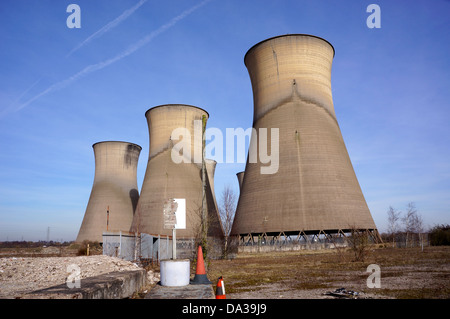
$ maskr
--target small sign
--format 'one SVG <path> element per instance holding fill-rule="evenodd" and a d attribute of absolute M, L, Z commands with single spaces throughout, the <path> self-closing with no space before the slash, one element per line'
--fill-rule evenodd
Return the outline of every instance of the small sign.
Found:
<path fill-rule="evenodd" d="M 172 199 L 172 198 L 165 201 L 164 204 L 163 209 L 164 229 L 186 229 L 186 206 L 185 199 Z"/>

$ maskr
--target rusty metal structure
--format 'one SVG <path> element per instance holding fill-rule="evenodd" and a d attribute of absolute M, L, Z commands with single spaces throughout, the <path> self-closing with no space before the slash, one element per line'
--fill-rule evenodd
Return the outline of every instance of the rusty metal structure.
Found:
<path fill-rule="evenodd" d="M 145 175 L 137 208 L 130 231 L 154 235 L 171 236 L 173 231 L 164 228 L 163 221 L 163 207 L 165 200 L 172 198 L 184 198 L 186 202 L 186 229 L 177 229 L 177 240 L 190 240 L 199 236 L 204 205 L 206 205 L 206 213 L 209 224 L 207 237 L 223 238 L 223 233 L 215 202 L 215 198 L 213 194 L 213 176 L 215 164 L 209 161 L 205 161 L 205 183 L 202 182 L 202 155 L 204 149 L 202 135 L 202 125 L 207 121 L 209 114 L 204 110 L 198 107 L 184 104 L 167 104 L 151 108 L 145 114 L 147 121 L 149 133 L 149 156 Z M 173 132 L 179 128 L 189 133 L 182 138 Z M 182 161 L 178 163 L 173 159 L 173 152 L 182 157 Z M 184 146 L 182 150 L 177 148 L 182 140 Z"/>
<path fill-rule="evenodd" d="M 128 231 L 131 225 L 139 197 L 137 182 L 137 166 L 140 153 L 142 148 L 138 145 L 132 143 L 119 141 L 105 141 L 93 144 L 95 160 L 95 173 L 94 180 L 90 196 L 82 223 L 77 237 L 76 242 L 81 242 L 85 240 L 102 242 L 102 235 L 104 231 Z"/>
<path fill-rule="evenodd" d="M 352 230 L 365 231 L 375 239 L 379 240 L 379 235 L 357 179 L 340 130 L 333 103 L 331 85 L 331 69 L 335 52 L 333 47 L 328 41 L 315 36 L 300 34 L 292 34 L 268 39 L 255 45 L 246 53 L 244 61 L 249 73 L 253 91 L 254 107 L 253 127 L 257 133 L 260 128 L 279 128 L 279 145 L 268 145 L 268 149 L 279 146 L 279 170 L 273 174 L 261 174 L 261 168 L 265 165 L 259 160 L 255 163 L 247 161 L 236 213 L 231 234 L 240 237 L 241 243 L 253 243 L 256 237 L 260 240 L 307 240 L 337 236 L 344 236 Z M 252 142 L 257 141 L 258 137 L 255 133 L 252 137 Z"/>

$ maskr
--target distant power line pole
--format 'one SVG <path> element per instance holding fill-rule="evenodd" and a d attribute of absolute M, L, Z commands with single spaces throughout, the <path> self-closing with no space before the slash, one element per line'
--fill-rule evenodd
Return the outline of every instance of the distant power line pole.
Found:
<path fill-rule="evenodd" d="M 47 229 L 47 242 L 49 242 L 50 228 L 49 226 Z"/>

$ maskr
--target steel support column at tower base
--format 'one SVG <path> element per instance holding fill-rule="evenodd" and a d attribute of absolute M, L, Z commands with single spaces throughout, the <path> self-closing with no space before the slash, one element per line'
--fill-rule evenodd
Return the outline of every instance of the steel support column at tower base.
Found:
<path fill-rule="evenodd" d="M 326 232 L 322 230 L 308 231 L 269 233 L 261 233 L 243 234 L 235 236 L 239 241 L 239 245 L 243 246 L 250 245 L 277 245 L 300 244 L 310 244 L 315 242 L 322 243 L 326 242 L 336 244 L 340 239 L 347 240 L 353 233 L 364 234 L 369 238 L 371 242 L 377 244 L 382 242 L 381 236 L 376 229 L 359 229 L 355 230 L 345 229 L 340 229 L 338 230 L 330 230 Z"/>

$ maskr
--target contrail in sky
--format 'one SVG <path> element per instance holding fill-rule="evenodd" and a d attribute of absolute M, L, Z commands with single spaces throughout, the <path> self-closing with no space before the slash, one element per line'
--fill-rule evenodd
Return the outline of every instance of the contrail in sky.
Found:
<path fill-rule="evenodd" d="M 130 8 L 126 10 L 119 16 L 115 19 L 110 22 L 97 31 L 87 38 L 73 49 L 66 55 L 66 58 L 70 56 L 73 53 L 90 42 L 94 39 L 99 37 L 101 36 L 110 30 L 115 27 L 130 16 L 131 15 L 148 0 L 140 0 L 137 4 Z"/>
<path fill-rule="evenodd" d="M 89 43 L 96 38 L 98 38 L 118 25 L 126 19 L 136 11 L 136 10 L 149 0 L 141 0 L 132 7 L 126 10 L 119 16 L 115 19 L 111 21 L 83 41 L 70 51 L 66 56 L 67 58 L 73 53 Z M 0 116 L 1 116 L 9 111 L 7 110 L 17 103 L 27 93 L 42 80 L 42 76 L 22 93 L 15 101 L 11 103 L 9 107 L 1 112 L 0 111 Z M 47 90 L 41 93 L 47 94 Z M 23 107 L 19 107 L 19 111 L 20 109 Z"/>
<path fill-rule="evenodd" d="M 119 54 L 107 60 L 87 66 L 82 70 L 68 78 L 52 85 L 43 91 L 19 106 L 15 111 L 19 111 L 41 97 L 50 93 L 66 87 L 77 80 L 91 73 L 102 69 L 130 55 L 148 43 L 156 37 L 167 30 L 186 17 L 207 3 L 212 0 L 205 0 L 191 8 L 186 10 L 179 15 L 173 18 L 167 23 L 161 26 L 144 37 Z"/>

